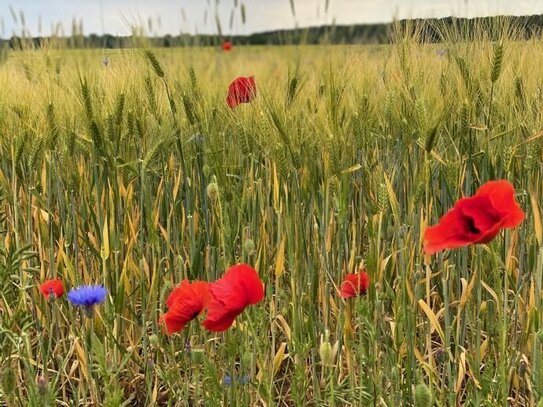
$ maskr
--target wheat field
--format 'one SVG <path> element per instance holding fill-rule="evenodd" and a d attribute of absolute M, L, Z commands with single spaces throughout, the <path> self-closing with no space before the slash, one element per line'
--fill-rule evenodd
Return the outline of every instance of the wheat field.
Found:
<path fill-rule="evenodd" d="M 543 397 L 543 298 L 542 158 L 543 134 L 543 43 L 537 39 L 522 40 L 503 21 L 497 30 L 482 28 L 472 39 L 452 29 L 439 44 L 423 44 L 418 27 L 398 31 L 391 46 L 325 46 L 237 47 L 229 53 L 213 48 L 106 50 L 65 50 L 51 43 L 44 49 L 6 52 L 0 70 L 0 406 L 533 406 Z M 242 262 L 253 265 L 265 285 L 265 300 L 247 309 L 225 333 L 207 333 L 196 319 L 176 335 L 166 336 L 160 320 L 168 294 L 182 279 L 214 281 L 228 266 Z M 508 179 L 527 218 L 519 227 L 500 233 L 492 242 L 424 256 L 423 231 L 449 210 L 460 197 L 472 195 L 483 182 Z M 90 283 L 104 284 L 109 296 L 90 319 L 63 298 L 50 301 L 38 292 L 41 282 L 53 278 L 61 279 L 67 288 Z M 254 101 L 230 110 L 225 101 L 229 83 L 237 76 L 254 75 L 258 93 Z M 344 276 L 365 266 L 372 282 L 366 295 L 345 300 L 338 293 Z"/>

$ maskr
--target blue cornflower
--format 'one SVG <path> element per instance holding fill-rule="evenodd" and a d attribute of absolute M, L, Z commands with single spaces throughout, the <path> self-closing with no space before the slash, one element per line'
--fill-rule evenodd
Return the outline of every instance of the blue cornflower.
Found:
<path fill-rule="evenodd" d="M 238 384 L 244 385 L 248 384 L 251 380 L 249 375 L 245 375 L 238 377 L 234 377 L 233 379 L 230 375 L 226 374 L 223 378 L 223 384 L 226 386 L 230 386 L 235 382 L 240 383 Z"/>
<path fill-rule="evenodd" d="M 232 383 L 232 379 L 230 375 L 225 375 L 223 378 L 223 384 L 226 386 L 230 386 Z"/>
<path fill-rule="evenodd" d="M 101 285 L 86 285 L 71 289 L 67 296 L 69 301 L 76 306 L 80 306 L 84 307 L 87 314 L 90 318 L 93 314 L 94 306 L 103 302 L 104 302 L 107 294 L 107 290 Z"/>
<path fill-rule="evenodd" d="M 238 380 L 239 384 L 244 385 L 248 384 L 249 383 L 251 379 L 249 375 L 244 375 L 238 378 Z"/>

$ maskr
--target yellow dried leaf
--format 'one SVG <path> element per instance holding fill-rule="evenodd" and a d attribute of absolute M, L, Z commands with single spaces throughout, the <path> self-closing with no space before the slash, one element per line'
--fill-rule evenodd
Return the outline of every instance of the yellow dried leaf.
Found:
<path fill-rule="evenodd" d="M 445 336 L 443 331 L 435 314 L 429 306 L 421 298 L 418 302 L 419 307 L 422 309 L 427 316 L 430 322 L 431 328 L 432 326 L 432 331 L 437 331 L 443 343 L 445 342 Z"/>
<path fill-rule="evenodd" d="M 342 175 L 343 174 L 354 172 L 364 167 L 361 166 L 363 165 L 357 164 L 353 166 L 342 171 Z"/>
<path fill-rule="evenodd" d="M 488 338 L 484 340 L 480 347 L 480 359 L 483 360 L 486 355 L 487 349 L 488 351 L 489 342 Z"/>
<path fill-rule="evenodd" d="M 476 270 L 473 274 L 469 284 L 465 285 L 465 281 L 463 278 L 462 285 L 463 288 L 460 300 L 460 309 L 463 309 L 469 300 L 473 291 L 473 289 L 475 285 L 477 275 L 477 271 Z"/>
<path fill-rule="evenodd" d="M 110 254 L 109 235 L 109 230 L 107 216 L 106 216 L 104 220 L 103 228 L 102 233 L 102 241 L 101 252 L 100 250 L 102 260 L 106 260 L 108 259 Z"/>
<path fill-rule="evenodd" d="M 285 319 L 282 315 L 278 315 L 276 318 L 280 323 L 283 332 L 289 341 L 291 340 L 291 330 L 288 324 Z"/>
<path fill-rule="evenodd" d="M 462 384 L 466 373 L 465 360 L 465 352 L 462 352 L 460 356 L 460 362 L 458 368 L 457 383 L 456 381 L 455 392 L 458 394 L 462 388 Z"/>
<path fill-rule="evenodd" d="M 532 210 L 534 218 L 534 228 L 537 241 L 540 246 L 543 244 L 543 233 L 539 208 L 539 206 L 536 199 L 536 195 L 535 194 L 531 194 L 531 200 Z"/>
<path fill-rule="evenodd" d="M 481 279 L 481 282 L 482 286 L 486 289 L 493 298 L 495 303 L 494 309 L 497 311 L 498 315 L 500 315 L 500 309 L 501 309 L 499 300 L 497 295 L 494 290 L 483 281 Z"/>
<path fill-rule="evenodd" d="M 384 175 L 384 180 L 386 187 L 391 208 L 395 219 L 398 224 L 400 223 L 399 208 L 399 204 L 395 193 L 393 189 L 393 187 L 389 179 L 385 173 Z"/>
<path fill-rule="evenodd" d="M 275 268 L 275 272 L 276 278 L 280 278 L 284 273 L 284 269 L 285 251 L 286 236 L 284 236 L 281 241 L 278 251 L 276 259 Z"/>
<path fill-rule="evenodd" d="M 279 348 L 274 357 L 273 362 L 273 375 L 275 375 L 278 371 L 283 361 L 287 356 L 285 356 L 286 345 L 287 346 L 286 342 L 282 342 Z"/>

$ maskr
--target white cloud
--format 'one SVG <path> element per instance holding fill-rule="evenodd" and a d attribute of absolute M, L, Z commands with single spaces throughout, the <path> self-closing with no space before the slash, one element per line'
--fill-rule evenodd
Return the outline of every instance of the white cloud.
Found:
<path fill-rule="evenodd" d="M 16 1 L 0 0 L 0 14 L 4 22 L 4 32 L 0 34 L 5 37 L 21 31 L 20 17 L 16 24 L 10 15 L 9 4 L 13 6 L 18 16 L 20 11 L 24 12 L 27 28 L 32 35 L 38 35 L 38 21 L 42 19 L 43 35 L 49 34 L 51 25 L 61 22 L 66 33 L 71 32 L 72 18 L 83 19 L 86 33 L 102 33 L 102 25 L 105 32 L 122 35 L 130 34 L 130 25 L 141 24 L 147 27 L 149 17 L 152 21 L 153 33 L 161 35 L 166 33 L 177 34 L 181 32 L 216 32 L 215 14 L 218 15 L 224 33 L 244 33 L 294 27 L 295 22 L 300 26 L 316 25 L 330 23 L 334 20 L 339 24 L 369 23 L 389 21 L 393 18 L 428 17 L 441 17 L 449 15 L 466 16 L 470 17 L 497 14 L 530 14 L 543 13 L 543 2 L 539 0 L 329 0 L 328 14 L 324 11 L 326 0 L 295 0 L 296 10 L 296 18 L 291 15 L 290 0 L 238 0 L 238 3 L 245 3 L 247 22 L 245 26 L 241 23 L 241 14 L 239 9 L 233 11 L 234 0 L 221 0 L 219 5 L 215 7 L 215 0 L 106 0 L 32 0 Z M 232 27 L 229 25 L 233 12 Z M 185 20 L 181 17 L 184 10 Z"/>

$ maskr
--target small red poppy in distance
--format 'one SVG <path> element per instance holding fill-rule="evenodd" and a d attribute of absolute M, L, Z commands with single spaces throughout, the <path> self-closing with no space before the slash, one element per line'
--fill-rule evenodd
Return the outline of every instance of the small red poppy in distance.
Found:
<path fill-rule="evenodd" d="M 349 298 L 365 294 L 369 288 L 370 280 L 369 276 L 364 268 L 355 274 L 353 273 L 348 274 L 344 280 L 341 285 L 341 297 L 345 298 Z"/>
<path fill-rule="evenodd" d="M 53 296 L 57 298 L 61 297 L 64 293 L 64 287 L 62 281 L 55 279 L 45 281 L 45 282 L 40 285 L 40 291 L 46 298 L 50 298 Z"/>
<path fill-rule="evenodd" d="M 232 42 L 227 40 L 222 43 L 222 49 L 227 52 L 232 50 L 233 46 Z"/>
<path fill-rule="evenodd" d="M 230 108 L 234 108 L 242 103 L 248 103 L 252 101 L 256 95 L 256 86 L 254 76 L 249 77 L 239 77 L 234 80 L 229 86 L 228 94 L 227 98 L 227 102 Z"/>
<path fill-rule="evenodd" d="M 472 244 L 490 242 L 503 228 L 513 228 L 519 225 L 523 220 L 525 215 L 515 199 L 515 193 L 513 185 L 505 180 L 487 182 L 481 187 L 474 196 L 460 199 L 440 220 L 438 224 L 427 229 L 424 234 L 424 251 L 430 255 L 442 250 L 456 248 Z"/>
<path fill-rule="evenodd" d="M 164 323 L 167 334 L 170 335 L 184 329 L 187 323 L 194 319 L 205 309 L 209 296 L 208 283 L 203 281 L 196 281 L 191 283 L 187 280 L 183 280 L 170 294 L 166 302 L 168 310 L 160 319 Z"/>
<path fill-rule="evenodd" d="M 203 322 L 204 327 L 209 330 L 217 332 L 226 330 L 231 326 L 237 316 L 242 313 L 247 306 L 256 304 L 262 300 L 264 296 L 263 284 L 254 268 L 246 264 L 238 264 L 228 269 L 223 277 L 210 285 L 210 299 L 208 303 L 208 307 L 207 318 Z"/>

